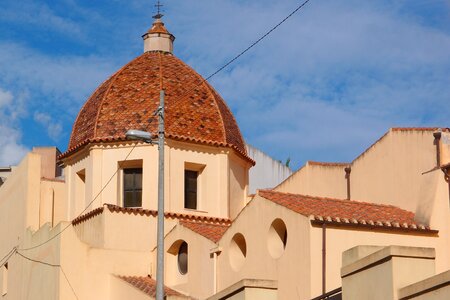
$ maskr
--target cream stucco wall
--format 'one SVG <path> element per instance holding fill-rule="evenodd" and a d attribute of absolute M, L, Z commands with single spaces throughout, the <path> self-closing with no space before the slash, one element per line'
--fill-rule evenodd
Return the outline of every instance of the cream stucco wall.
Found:
<path fill-rule="evenodd" d="M 308 161 L 305 166 L 304 166 L 276 187 L 274 190 L 281 192 L 293 193 L 306 195 L 346 199 L 347 195 L 347 183 L 345 176 L 344 165 L 327 165 L 315 164 Z"/>
<path fill-rule="evenodd" d="M 39 222 L 39 227 L 46 223 L 49 223 L 53 226 L 59 223 L 59 222 L 67 220 L 67 216 L 66 185 L 64 181 L 46 180 L 41 180 L 40 187 Z"/>
<path fill-rule="evenodd" d="M 210 240 L 202 236 L 197 234 L 181 225 L 178 225 L 166 235 L 165 242 L 165 284 L 196 299 L 204 299 L 208 296 L 214 294 L 214 280 L 216 279 L 214 273 L 214 257 L 210 254 L 210 250 L 217 246 Z M 179 247 L 183 241 L 187 243 L 188 247 L 188 272 L 184 275 L 179 272 L 177 258 Z"/>
<path fill-rule="evenodd" d="M 352 162 L 351 185 L 351 191 L 352 199 L 377 203 L 391 204 L 414 212 L 423 194 L 421 191 L 424 187 L 422 183 L 423 177 L 422 173 L 426 172 L 436 167 L 436 148 L 432 131 L 423 131 L 419 130 L 401 131 L 391 129 L 388 133 L 364 153 Z"/>
<path fill-rule="evenodd" d="M 221 217 L 227 218 L 236 213 L 244 206 L 248 185 L 248 170 L 251 165 L 233 153 L 231 149 L 191 144 L 168 140 L 165 149 L 165 211 Z M 126 167 L 143 166 L 143 185 L 142 208 L 157 210 L 158 162 L 158 153 L 157 146 L 144 144 L 139 144 L 133 148 L 133 143 L 118 143 L 104 146 L 100 145 L 84 150 L 70 158 L 65 160 L 65 168 L 71 218 L 78 216 L 92 200 L 91 209 L 99 207 L 104 203 L 110 203 L 122 206 L 122 168 Z M 198 190 L 198 205 L 196 210 L 184 208 L 184 169 L 199 171 Z M 85 184 L 80 183 L 79 176 L 80 172 L 85 174 Z"/>
<path fill-rule="evenodd" d="M 351 163 L 350 187 L 351 199 L 376 203 L 391 204 L 415 212 L 420 203 L 424 201 L 424 197 L 433 197 L 435 183 L 425 178 L 426 173 L 436 167 L 436 149 L 432 130 L 409 129 L 407 130 L 391 129 Z M 310 162 L 274 189 L 278 191 L 343 199 L 347 198 L 347 182 L 345 178 L 344 166 L 322 165 Z M 442 162 L 445 162 L 446 145 L 442 145 Z M 443 137 L 447 136 L 443 132 Z"/>
<path fill-rule="evenodd" d="M 309 299 L 322 293 L 322 228 L 310 225 L 309 218 L 293 212 L 272 202 L 256 196 L 240 214 L 219 242 L 219 246 L 224 250 L 219 256 L 218 265 L 219 290 L 225 288 L 242 279 L 246 278 L 278 280 L 278 294 L 281 299 L 289 299 L 295 295 L 300 299 Z M 326 290 L 329 291 L 341 286 L 340 272 L 342 252 L 350 248 L 361 244 L 368 245 L 394 245 L 435 247 L 440 256 L 435 262 L 444 268 L 447 258 L 443 253 L 449 248 L 442 244 L 438 236 L 431 234 L 417 234 L 404 232 L 363 230 L 361 228 L 327 227 L 326 232 Z M 274 259 L 268 251 L 267 240 L 269 228 L 273 220 L 281 218 L 287 226 L 287 243 L 284 252 L 280 258 Z M 237 270 L 230 265 L 230 244 L 233 237 L 236 233 L 241 233 L 245 237 L 247 253 L 243 266 Z"/>
<path fill-rule="evenodd" d="M 146 276 L 150 273 L 151 265 L 151 256 L 149 251 L 138 251 L 96 248 L 88 245 L 80 241 L 73 227 L 68 227 L 63 233 L 42 246 L 32 250 L 19 251 L 31 259 L 38 260 L 43 262 L 61 266 L 67 276 L 68 282 L 59 267 L 54 267 L 26 260 L 16 254 L 10 262 L 11 270 L 9 299 L 28 299 L 32 300 L 39 299 L 75 299 L 74 292 L 79 299 L 109 299 L 111 294 L 110 274 L 141 276 Z M 26 238 L 20 247 L 25 248 L 39 244 L 54 236 L 70 224 L 62 222 L 55 227 L 44 226 L 36 232 L 27 231 Z"/>
<path fill-rule="evenodd" d="M 411 233 L 407 234 L 406 233 L 389 231 L 376 231 L 346 228 L 326 227 L 326 290 L 330 291 L 341 286 L 340 268 L 342 267 L 341 257 L 343 252 L 350 248 L 360 245 L 385 246 L 394 245 L 424 247 L 431 247 L 436 248 L 440 247 L 440 242 L 438 236 L 428 235 L 420 235 Z M 322 294 L 322 228 L 312 226 L 310 233 L 311 245 L 310 258 L 312 267 L 311 268 L 311 296 L 317 296 Z M 448 258 L 442 255 L 436 258 L 436 265 L 442 265 Z M 440 249 L 440 253 L 447 251 L 447 249 Z"/>
<path fill-rule="evenodd" d="M 309 274 L 311 266 L 309 259 L 310 253 L 309 238 L 309 220 L 283 207 L 262 199 L 257 196 L 246 206 L 218 243 L 223 250 L 218 257 L 218 290 L 222 290 L 243 279 L 247 278 L 278 281 L 278 299 L 289 299 L 295 295 L 301 299 L 308 299 L 310 292 L 310 280 Z M 287 229 L 287 243 L 283 254 L 278 258 L 273 258 L 268 249 L 268 236 L 271 223 L 278 218 L 283 219 Z M 241 233 L 246 241 L 246 257 L 242 266 L 237 269 L 233 268 L 230 263 L 230 244 L 233 237 L 236 233 Z"/>
<path fill-rule="evenodd" d="M 399 289 L 413 283 L 434 275 L 434 249 L 430 248 L 407 247 L 392 246 L 385 247 L 369 255 L 342 267 L 342 281 L 343 299 L 351 300 L 366 299 L 379 299 L 390 300 L 399 299 Z"/>
<path fill-rule="evenodd" d="M 402 300 L 412 299 L 413 300 L 443 300 L 450 299 L 450 270 L 446 271 L 433 276 L 404 287 L 399 290 L 399 299 Z"/>
<path fill-rule="evenodd" d="M 130 213 L 115 212 L 111 212 L 105 207 L 103 213 L 94 216 L 88 220 L 75 225 L 74 229 L 79 239 L 83 242 L 92 247 L 107 249 L 138 251 L 152 251 L 156 246 L 156 232 L 157 220 L 156 216 L 149 216 Z M 165 233 L 170 232 L 177 222 L 175 219 L 165 218 Z"/>

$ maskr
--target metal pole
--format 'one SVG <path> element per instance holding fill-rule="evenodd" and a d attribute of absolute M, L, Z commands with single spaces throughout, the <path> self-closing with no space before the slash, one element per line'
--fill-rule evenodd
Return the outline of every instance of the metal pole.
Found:
<path fill-rule="evenodd" d="M 322 294 L 325 294 L 326 292 L 326 226 L 325 221 L 322 225 Z"/>
<path fill-rule="evenodd" d="M 158 209 L 157 232 L 157 262 L 156 285 L 156 300 L 164 300 L 164 90 L 160 90 L 160 105 L 158 110 L 159 120 L 158 145 L 159 153 L 159 160 L 158 183 Z"/>

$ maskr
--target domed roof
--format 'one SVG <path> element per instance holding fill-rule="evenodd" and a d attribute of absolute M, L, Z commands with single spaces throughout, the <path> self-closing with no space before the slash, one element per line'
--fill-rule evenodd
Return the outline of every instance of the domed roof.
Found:
<path fill-rule="evenodd" d="M 82 108 L 74 124 L 70 139 L 68 153 L 89 142 L 98 141 L 120 140 L 124 139 L 126 131 L 130 129 L 146 130 L 156 135 L 158 123 L 153 115 L 159 104 L 159 93 L 162 88 L 165 92 L 165 125 L 166 137 L 170 138 L 233 148 L 245 156 L 246 152 L 244 141 L 237 124 L 230 110 L 217 92 L 195 71 L 169 52 L 151 51 L 143 54 L 127 64 L 98 87 Z"/>

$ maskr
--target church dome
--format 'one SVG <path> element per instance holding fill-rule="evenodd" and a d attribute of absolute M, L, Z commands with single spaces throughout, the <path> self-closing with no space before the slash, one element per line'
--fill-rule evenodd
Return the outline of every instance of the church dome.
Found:
<path fill-rule="evenodd" d="M 158 120 L 153 115 L 159 104 L 159 93 L 162 88 L 165 92 L 165 132 L 167 138 L 219 146 L 230 147 L 247 156 L 244 141 L 233 115 L 221 96 L 195 71 L 168 51 L 148 51 L 127 64 L 99 86 L 83 106 L 74 124 L 69 143 L 68 152 L 72 152 L 81 146 L 91 142 L 111 141 L 124 139 L 126 131 L 130 129 L 145 130 L 157 135 Z"/>

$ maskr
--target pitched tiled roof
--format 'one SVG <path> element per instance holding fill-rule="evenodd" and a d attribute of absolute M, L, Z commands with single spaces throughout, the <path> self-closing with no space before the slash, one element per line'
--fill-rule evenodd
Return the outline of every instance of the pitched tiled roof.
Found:
<path fill-rule="evenodd" d="M 216 243 L 218 242 L 225 232 L 228 229 L 229 225 L 224 225 L 210 224 L 198 222 L 186 221 L 180 221 L 180 224 L 185 227 L 199 234 Z"/>
<path fill-rule="evenodd" d="M 116 276 L 119 278 L 130 284 L 143 292 L 148 295 L 154 298 L 156 295 L 156 281 L 153 279 L 149 277 L 137 276 Z M 166 296 L 175 296 L 182 297 L 188 299 L 193 299 L 165 286 L 164 291 Z"/>
<path fill-rule="evenodd" d="M 394 206 L 356 201 L 334 199 L 330 198 L 306 196 L 304 195 L 276 192 L 269 190 L 259 190 L 258 195 L 266 199 L 276 203 L 305 216 L 310 217 L 313 222 L 322 222 L 346 225 L 378 227 L 397 229 L 419 230 L 424 231 L 431 231 L 429 227 L 418 223 L 414 219 L 414 213 L 402 209 Z"/>
<path fill-rule="evenodd" d="M 247 158 L 244 141 L 233 115 L 224 101 L 216 91 L 195 71 L 179 59 L 169 53 L 151 51 L 145 53 L 131 61 L 98 87 L 82 108 L 74 124 L 67 152 L 62 157 L 77 150 L 88 143 L 95 141 L 114 141 L 124 139 L 126 131 L 130 129 L 146 130 L 156 135 L 158 123 L 154 118 L 153 114 L 159 105 L 159 95 L 161 88 L 165 90 L 165 128 L 167 137 L 171 138 L 220 146 L 231 147 Z"/>
<path fill-rule="evenodd" d="M 148 33 L 157 33 L 170 34 L 168 30 L 165 27 L 163 22 L 159 20 L 157 21 L 155 21 L 152 26 L 148 31 Z"/>
<path fill-rule="evenodd" d="M 103 207 L 100 207 L 93 210 L 74 219 L 72 222 L 73 225 L 76 225 L 88 220 L 98 215 L 103 213 L 106 207 L 110 212 L 131 214 L 143 216 L 157 216 L 157 211 L 153 210 L 138 208 L 126 208 L 115 205 L 109 204 L 104 204 Z M 186 214 L 170 212 L 165 212 L 165 218 L 173 219 L 177 219 L 183 221 L 188 221 L 206 224 L 221 225 L 229 226 L 231 223 L 230 219 L 206 216 Z"/>

